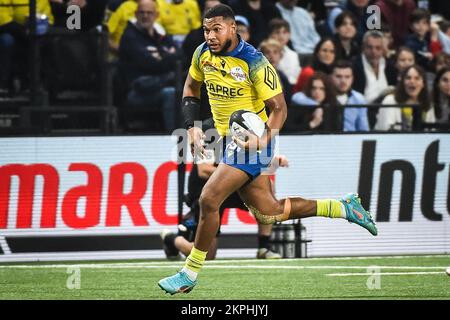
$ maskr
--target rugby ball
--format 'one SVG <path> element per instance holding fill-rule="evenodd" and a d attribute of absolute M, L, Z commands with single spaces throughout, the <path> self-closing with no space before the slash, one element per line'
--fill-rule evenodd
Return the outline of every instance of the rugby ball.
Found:
<path fill-rule="evenodd" d="M 247 131 L 259 137 L 263 136 L 266 124 L 256 113 L 246 110 L 238 110 L 233 113 L 230 118 L 229 123 L 230 133 L 241 140 L 246 141 L 247 139 Z"/>

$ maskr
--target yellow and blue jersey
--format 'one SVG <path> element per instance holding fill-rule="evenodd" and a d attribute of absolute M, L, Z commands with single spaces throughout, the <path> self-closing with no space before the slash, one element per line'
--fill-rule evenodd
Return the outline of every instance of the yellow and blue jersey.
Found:
<path fill-rule="evenodd" d="M 215 125 L 220 135 L 225 136 L 228 132 L 228 125 L 230 116 L 234 111 L 243 109 L 257 113 L 265 123 L 268 118 L 265 109 L 264 101 L 282 92 L 282 88 L 276 71 L 263 54 L 252 46 L 241 39 L 238 45 L 232 52 L 219 55 L 212 54 L 205 42 L 196 49 L 193 55 L 189 73 L 194 80 L 205 83 Z"/>

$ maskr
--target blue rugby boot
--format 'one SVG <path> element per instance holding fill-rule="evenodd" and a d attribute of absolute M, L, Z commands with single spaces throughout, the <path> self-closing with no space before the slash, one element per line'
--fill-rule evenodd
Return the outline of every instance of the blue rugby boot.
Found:
<path fill-rule="evenodd" d="M 369 212 L 365 210 L 361 204 L 361 200 L 357 194 L 353 193 L 347 194 L 340 200 L 343 204 L 346 210 L 347 218 L 346 218 L 350 223 L 355 223 L 368 230 L 372 235 L 376 236 L 378 232 L 377 231 L 376 225 L 372 217 Z"/>
<path fill-rule="evenodd" d="M 190 280 L 185 272 L 180 271 L 176 274 L 170 277 L 162 279 L 158 282 L 159 287 L 167 293 L 173 295 L 177 293 L 187 293 L 191 291 L 198 282 Z"/>

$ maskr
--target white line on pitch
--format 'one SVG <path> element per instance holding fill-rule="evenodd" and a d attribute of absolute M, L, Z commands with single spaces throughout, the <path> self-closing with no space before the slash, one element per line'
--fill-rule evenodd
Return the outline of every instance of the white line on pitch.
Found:
<path fill-rule="evenodd" d="M 384 273 L 342 273 L 326 274 L 326 276 L 337 277 L 359 276 L 385 276 L 404 275 L 437 275 L 437 274 L 441 275 L 445 275 L 445 272 L 386 272 Z"/>
<path fill-rule="evenodd" d="M 226 265 L 228 266 L 220 265 L 205 265 L 204 268 L 215 269 L 345 269 L 361 269 L 365 270 L 370 267 L 375 267 L 380 269 L 403 270 L 445 270 L 446 267 L 442 266 L 302 266 L 280 265 Z M 64 264 L 38 265 L 0 265 L 0 269 L 42 269 L 63 268 L 74 267 L 88 269 L 125 269 L 168 268 L 178 268 L 182 266 L 182 264 L 177 264 L 155 265 L 150 263 L 146 265 L 116 264 L 72 264 L 74 265 Z"/>

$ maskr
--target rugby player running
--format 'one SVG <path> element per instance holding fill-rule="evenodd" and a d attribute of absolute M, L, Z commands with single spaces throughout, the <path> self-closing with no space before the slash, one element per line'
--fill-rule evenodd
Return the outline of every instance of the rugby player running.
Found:
<path fill-rule="evenodd" d="M 206 84 L 214 121 L 218 132 L 226 140 L 230 117 L 233 112 L 242 109 L 254 112 L 266 123 L 268 128 L 262 137 L 250 134 L 245 142 L 233 136 L 233 141 L 224 146 L 223 159 L 204 187 L 199 200 L 200 206 L 200 219 L 194 245 L 181 271 L 174 275 L 161 280 L 157 283 L 163 290 L 170 294 L 190 292 L 197 283 L 197 276 L 205 261 L 206 255 L 219 227 L 219 209 L 222 202 L 231 194 L 236 191 L 258 221 L 263 224 L 271 224 L 287 220 L 318 216 L 333 218 L 344 218 L 365 228 L 373 235 L 377 235 L 377 229 L 371 215 L 362 207 L 359 197 L 355 194 L 347 194 L 341 199 L 310 200 L 298 197 L 293 197 L 277 200 L 272 191 L 269 175 L 262 174 L 270 165 L 270 161 L 260 161 L 259 154 L 265 154 L 273 158 L 275 136 L 282 127 L 287 117 L 287 107 L 276 71 L 263 54 L 238 37 L 233 11 L 228 5 L 220 4 L 208 10 L 205 14 L 203 22 L 205 42 L 198 47 L 194 53 L 183 91 L 182 107 L 192 153 L 203 153 L 204 132 L 194 125 L 194 121 L 199 120 L 200 90 L 202 83 Z M 244 158 L 245 162 L 236 161 L 236 155 L 246 152 L 248 156 Z M 265 107 L 270 109 L 270 117 L 266 115 Z"/>

